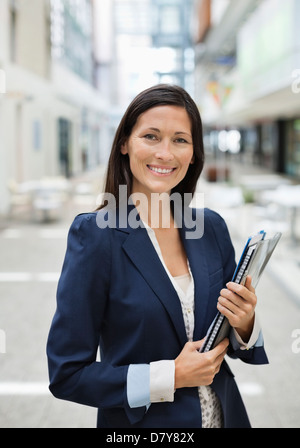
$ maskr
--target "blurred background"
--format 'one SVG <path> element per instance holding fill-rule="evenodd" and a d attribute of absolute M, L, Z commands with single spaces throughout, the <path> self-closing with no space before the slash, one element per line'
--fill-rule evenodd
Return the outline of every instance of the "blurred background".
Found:
<path fill-rule="evenodd" d="M 246 366 L 236 361 L 231 363 L 254 427 L 300 427 L 300 295 L 299 291 L 300 261 L 300 0 L 118 0 L 0 0 L 0 361 L 0 427 L 95 427 L 97 410 L 57 400 L 49 394 L 45 346 L 50 323 L 54 312 L 56 287 L 64 256 L 68 229 L 75 215 L 96 208 L 97 198 L 102 190 L 106 164 L 115 130 L 127 105 L 138 92 L 154 84 L 162 82 L 181 85 L 193 96 L 203 119 L 206 165 L 197 190 L 205 193 L 205 205 L 221 213 L 228 225 L 238 257 L 249 234 L 264 229 L 273 234 L 279 230 L 283 235 L 258 288 L 259 301 L 258 309 L 270 362 L 268 366 Z"/>

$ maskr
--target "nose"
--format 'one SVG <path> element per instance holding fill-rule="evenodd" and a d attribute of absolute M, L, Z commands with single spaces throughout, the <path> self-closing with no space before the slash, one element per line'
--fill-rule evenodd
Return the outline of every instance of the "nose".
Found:
<path fill-rule="evenodd" d="M 167 140 L 162 140 L 159 145 L 156 149 L 156 155 L 155 153 L 156 158 L 167 162 L 172 161 L 174 158 L 174 156 L 171 149 L 171 142 Z"/>

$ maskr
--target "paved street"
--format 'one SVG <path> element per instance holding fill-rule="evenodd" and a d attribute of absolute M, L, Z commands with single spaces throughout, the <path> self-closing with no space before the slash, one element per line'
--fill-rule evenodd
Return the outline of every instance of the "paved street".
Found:
<path fill-rule="evenodd" d="M 25 220 L 16 219 L 3 223 L 0 229 L 0 246 L 2 255 L 0 262 L 0 428 L 47 428 L 62 427 L 95 428 L 96 410 L 54 399 L 48 391 L 48 376 L 45 349 L 47 335 L 55 307 L 55 298 L 57 282 L 65 252 L 68 227 L 76 213 L 94 208 L 94 201 L 83 195 L 64 208 L 60 219 L 49 223 L 32 222 L 29 215 Z M 300 246 L 292 246 L 288 236 L 284 237 L 257 289 L 259 300 L 258 311 L 264 331 L 265 344 L 270 363 L 266 366 L 250 366 L 237 361 L 230 362 L 246 404 L 253 427 L 285 428 L 300 427 L 300 300 L 296 285 L 300 272 L 296 262 Z M 253 208 L 249 207 L 239 207 L 228 215 L 228 222 L 238 257 L 241 252 L 246 234 L 254 222 Z"/>

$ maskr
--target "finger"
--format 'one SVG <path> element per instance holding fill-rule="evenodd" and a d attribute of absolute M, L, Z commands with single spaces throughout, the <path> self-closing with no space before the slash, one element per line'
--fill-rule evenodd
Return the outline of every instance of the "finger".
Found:
<path fill-rule="evenodd" d="M 217 308 L 224 316 L 228 318 L 232 326 L 236 326 L 236 322 L 231 319 L 243 318 L 251 313 L 254 309 L 254 304 L 246 301 L 240 298 L 236 305 L 233 301 L 226 299 L 220 296 L 218 300 Z"/>
<path fill-rule="evenodd" d="M 232 282 L 230 282 L 226 284 L 228 290 L 236 294 L 241 298 L 247 301 L 251 301 L 251 299 L 255 296 L 254 289 L 253 287 L 253 291 L 251 291 L 245 286 Z"/>
<path fill-rule="evenodd" d="M 245 284 L 245 287 L 250 291 L 254 293 L 255 293 L 255 289 L 252 285 L 252 278 L 251 276 L 247 276 Z"/>
<path fill-rule="evenodd" d="M 225 350 L 224 350 L 216 357 L 215 362 L 215 373 L 217 373 L 218 372 L 223 361 L 228 349 L 228 347 L 226 347 Z"/>
<path fill-rule="evenodd" d="M 195 350 L 199 350 L 202 346 L 205 340 L 205 338 L 204 338 L 201 340 L 195 341 L 192 343 Z"/>
<path fill-rule="evenodd" d="M 211 352 L 217 357 L 221 355 L 225 352 L 226 352 L 229 345 L 229 340 L 230 339 L 226 338 L 220 342 Z"/>
<path fill-rule="evenodd" d="M 222 297 L 219 297 L 218 301 L 217 308 L 221 313 L 227 317 L 229 317 L 232 315 L 237 315 L 242 308 L 242 306 L 239 306 L 233 303 L 233 302 Z"/>
<path fill-rule="evenodd" d="M 249 292 L 249 296 L 245 297 L 242 297 L 237 294 L 232 292 L 228 290 L 222 290 L 220 295 L 218 299 L 218 304 L 235 314 L 241 310 L 246 312 L 250 309 L 256 305 L 256 296 L 252 293 Z"/>
<path fill-rule="evenodd" d="M 224 306 L 232 304 L 238 307 L 242 306 L 242 305 L 245 301 L 245 299 L 232 291 L 231 291 L 228 289 L 223 289 L 220 291 L 220 295 L 218 299 L 220 303 L 222 303 Z"/>

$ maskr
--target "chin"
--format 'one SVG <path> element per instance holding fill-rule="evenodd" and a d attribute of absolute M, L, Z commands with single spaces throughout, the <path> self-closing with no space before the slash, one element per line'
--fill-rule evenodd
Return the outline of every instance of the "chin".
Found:
<path fill-rule="evenodd" d="M 161 194 L 165 193 L 169 194 L 171 193 L 171 189 L 175 187 L 167 187 L 167 188 L 162 186 L 159 186 L 151 188 L 151 195 L 152 193 L 155 194 Z"/>

